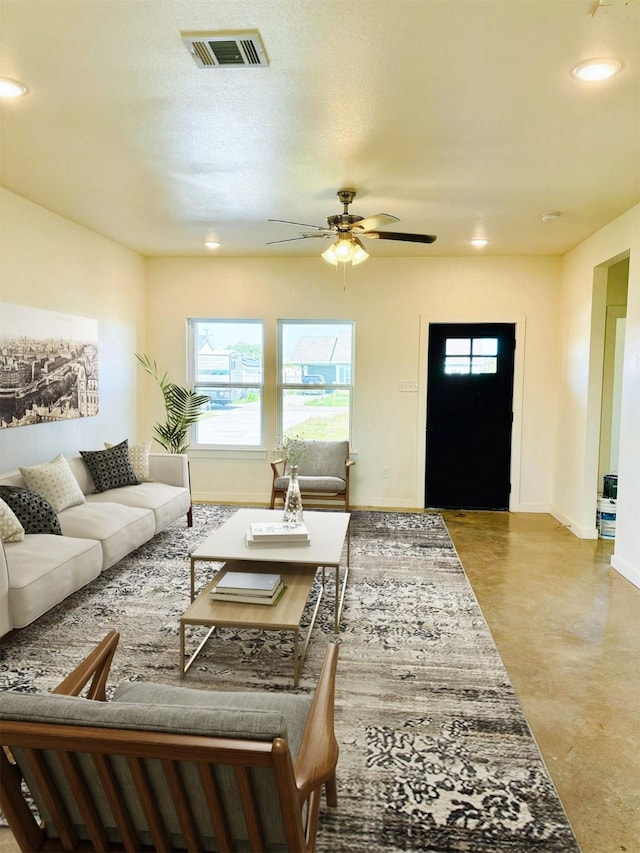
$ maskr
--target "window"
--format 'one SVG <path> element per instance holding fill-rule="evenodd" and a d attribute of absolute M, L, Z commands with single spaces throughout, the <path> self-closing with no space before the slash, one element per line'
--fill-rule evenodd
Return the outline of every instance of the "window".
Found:
<path fill-rule="evenodd" d="M 278 325 L 278 419 L 280 436 L 294 435 L 304 439 L 329 440 L 350 440 L 351 418 L 353 391 L 354 324 L 349 321 L 303 321 L 281 320 Z"/>
<path fill-rule="evenodd" d="M 445 344 L 445 360 L 444 369 L 446 374 L 495 374 L 497 370 L 498 338 L 448 338 Z"/>
<path fill-rule="evenodd" d="M 256 447 L 262 445 L 263 403 L 263 326 L 262 321 L 191 319 L 189 323 L 190 381 L 197 393 L 206 394 L 209 400 L 204 414 L 193 429 L 193 442 L 195 446 L 234 447 Z"/>

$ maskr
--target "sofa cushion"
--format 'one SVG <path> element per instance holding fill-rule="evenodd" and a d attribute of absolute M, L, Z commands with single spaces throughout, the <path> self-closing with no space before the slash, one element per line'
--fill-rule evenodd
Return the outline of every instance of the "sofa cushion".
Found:
<path fill-rule="evenodd" d="M 152 510 L 127 506 L 111 502 L 94 502 L 89 495 L 85 503 L 65 510 L 60 515 L 60 522 L 64 536 L 98 540 L 101 544 L 103 552 L 103 570 L 112 565 L 150 539 L 155 534 L 155 517 Z"/>
<path fill-rule="evenodd" d="M 4 544 L 9 582 L 8 596 L 13 628 L 22 628 L 29 624 L 80 588 L 98 576 L 102 568 L 102 550 L 98 541 L 46 534 L 27 534 L 22 542 L 8 542 Z"/>
<path fill-rule="evenodd" d="M 25 532 L 23 527 L 19 520 L 13 511 L 5 501 L 0 498 L 0 539 L 4 542 L 17 542 L 24 539 Z"/>
<path fill-rule="evenodd" d="M 128 444 L 128 458 L 135 475 L 140 482 L 148 482 L 152 481 L 150 470 L 150 451 L 151 441 L 140 444 Z M 110 448 L 115 446 L 105 441 L 105 448 Z"/>
<path fill-rule="evenodd" d="M 103 492 L 113 488 L 132 485 L 138 485 L 139 481 L 132 468 L 128 455 L 128 442 L 126 439 L 119 444 L 104 450 L 94 451 L 79 451 L 89 469 L 97 492 Z"/>
<path fill-rule="evenodd" d="M 20 467 L 20 471 L 27 487 L 31 490 L 38 493 L 48 501 L 57 513 L 67 508 L 84 502 L 85 497 L 64 456 L 60 454 L 50 462 L 30 467 Z"/>
<path fill-rule="evenodd" d="M 58 535 L 62 533 L 58 517 L 50 503 L 40 495 L 27 489 L 16 486 L 10 486 L 0 485 L 0 498 L 5 501 L 18 518 L 24 529 L 25 533 L 46 533 Z"/>
<path fill-rule="evenodd" d="M 158 533 L 178 518 L 188 512 L 191 502 L 190 494 L 187 489 L 158 482 L 144 482 L 134 489 L 126 487 L 88 496 L 87 500 L 91 502 L 99 502 L 108 501 L 136 507 L 151 509 L 155 516 L 156 526 L 154 532 Z"/>

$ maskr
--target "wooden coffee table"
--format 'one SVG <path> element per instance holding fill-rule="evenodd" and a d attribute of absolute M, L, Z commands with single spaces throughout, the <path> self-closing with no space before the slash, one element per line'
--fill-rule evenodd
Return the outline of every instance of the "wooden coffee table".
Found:
<path fill-rule="evenodd" d="M 180 619 L 180 648 L 181 674 L 183 678 L 217 627 L 229 627 L 281 631 L 294 631 L 294 686 L 298 685 L 301 671 L 311 634 L 323 594 L 323 585 L 319 591 L 312 617 L 301 647 L 299 642 L 301 621 L 317 571 L 315 566 L 288 564 L 281 566 L 259 562 L 243 561 L 239 563 L 229 561 L 221 571 L 212 579 L 191 604 Z M 228 571 L 272 573 L 277 570 L 287 587 L 280 600 L 275 605 L 260 605 L 241 603 L 222 602 L 211 599 L 210 591 Z M 209 627 L 209 631 L 186 662 L 185 629 L 187 625 L 197 625 Z"/>
<path fill-rule="evenodd" d="M 338 633 L 349 569 L 349 513 L 326 511 L 304 511 L 304 522 L 309 531 L 310 543 L 297 543 L 254 545 L 246 545 L 246 533 L 252 522 L 266 523 L 282 520 L 282 510 L 241 509 L 208 536 L 202 544 L 191 553 L 190 563 L 191 581 L 191 601 L 195 596 L 195 564 L 199 561 L 221 562 L 234 561 L 266 564 L 264 571 L 283 574 L 290 565 L 322 568 L 323 588 L 326 567 L 335 571 L 335 600 L 334 609 L 335 633 Z M 340 569 L 345 540 L 347 544 L 346 555 L 346 565 Z"/>

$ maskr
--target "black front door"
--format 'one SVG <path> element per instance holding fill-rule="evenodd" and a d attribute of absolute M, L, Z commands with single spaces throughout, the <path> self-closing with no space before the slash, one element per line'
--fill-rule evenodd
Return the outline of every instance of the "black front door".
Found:
<path fill-rule="evenodd" d="M 505 510 L 509 508 L 515 325 L 499 323 L 478 324 L 429 324 L 425 507 Z"/>

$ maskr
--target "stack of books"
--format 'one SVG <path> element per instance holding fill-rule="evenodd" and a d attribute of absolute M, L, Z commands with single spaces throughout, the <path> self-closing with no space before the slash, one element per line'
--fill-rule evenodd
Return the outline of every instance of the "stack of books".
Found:
<path fill-rule="evenodd" d="M 286 588 L 280 575 L 244 572 L 227 572 L 213 588 L 210 593 L 212 600 L 226 602 L 259 604 L 264 605 L 273 605 L 280 599 Z"/>
<path fill-rule="evenodd" d="M 248 545 L 283 544 L 294 544 L 298 545 L 310 542 L 309 532 L 304 523 L 300 523 L 294 524 L 282 522 L 272 522 L 268 523 L 252 523 L 247 531 L 246 540 Z"/>

